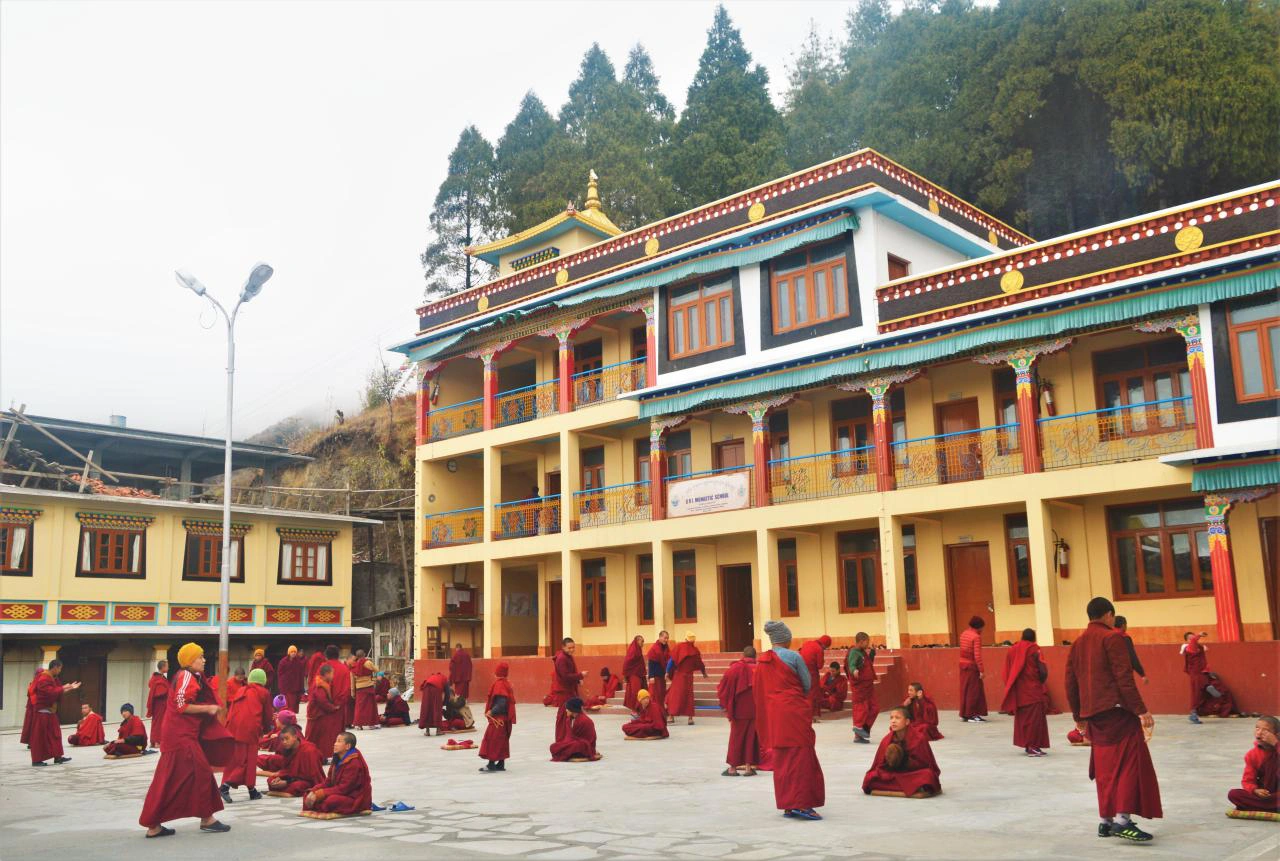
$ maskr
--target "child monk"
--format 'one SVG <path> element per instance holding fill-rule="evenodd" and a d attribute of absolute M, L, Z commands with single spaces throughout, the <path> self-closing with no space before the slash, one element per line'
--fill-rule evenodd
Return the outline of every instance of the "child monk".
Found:
<path fill-rule="evenodd" d="M 86 703 L 81 703 L 81 719 L 77 726 L 76 732 L 68 737 L 68 744 L 72 746 L 88 746 L 103 745 L 105 738 L 102 717 L 93 711 L 91 706 Z"/>
<path fill-rule="evenodd" d="M 479 770 L 483 773 L 505 771 L 505 762 L 510 756 L 510 742 L 513 726 L 516 721 L 516 704 L 513 686 L 508 679 L 509 667 L 508 662 L 499 662 L 494 669 L 495 678 L 487 695 L 484 714 L 487 726 L 478 755 L 488 763 Z"/>
<path fill-rule="evenodd" d="M 856 743 L 869 743 L 871 729 L 879 712 L 874 690 L 877 678 L 874 668 L 876 651 L 870 647 L 869 636 L 864 632 L 858 632 L 855 636 L 854 647 L 848 651 L 847 665 L 851 687 L 851 701 L 853 730 Z"/>
<path fill-rule="evenodd" d="M 304 797 L 303 810 L 309 811 L 355 815 L 372 809 L 371 779 L 367 765 L 361 753 L 356 747 L 357 739 L 354 733 L 345 731 L 338 734 L 333 743 L 333 760 L 325 780 L 313 786 Z"/>
<path fill-rule="evenodd" d="M 312 743 L 304 739 L 297 725 L 291 724 L 283 727 L 279 735 L 280 743 L 280 752 L 259 758 L 260 773 L 267 778 L 268 791 L 299 797 L 312 787 L 323 782 L 325 778 L 320 752 Z"/>
<path fill-rule="evenodd" d="M 612 675 L 608 667 L 603 667 L 601 671 L 601 695 L 584 697 L 584 709 L 589 710 L 598 710 L 607 704 L 608 700 L 616 695 L 622 681 L 619 676 Z"/>
<path fill-rule="evenodd" d="M 596 750 L 596 732 L 593 721 L 584 711 L 584 702 L 579 698 L 572 698 L 565 705 L 565 720 L 568 724 L 563 733 L 557 731 L 556 736 L 562 740 L 553 742 L 550 747 L 551 758 L 553 762 L 596 761 L 602 757 Z"/>
<path fill-rule="evenodd" d="M 270 693 L 266 686 L 268 677 L 263 669 L 255 668 L 249 674 L 247 684 L 235 691 L 230 702 L 226 727 L 235 740 L 234 752 L 231 761 L 225 769 L 219 791 L 225 804 L 231 802 L 230 789 L 243 785 L 248 789 L 249 800 L 257 800 L 262 797 L 256 786 L 258 747 L 262 735 L 270 730 L 273 719 L 270 706 Z"/>
<path fill-rule="evenodd" d="M 864 777 L 863 793 L 899 793 L 907 797 L 927 797 L 941 793 L 940 769 L 933 755 L 922 723 L 912 721 L 904 707 L 895 707 L 890 712 L 889 733 L 882 739 L 873 764 Z"/>
<path fill-rule="evenodd" d="M 637 697 L 640 707 L 633 719 L 622 726 L 622 730 L 625 736 L 632 738 L 669 738 L 669 733 L 665 716 L 655 697 L 651 696 L 647 690 L 643 689 L 637 692 Z"/>
<path fill-rule="evenodd" d="M 103 752 L 108 756 L 123 756 L 141 754 L 146 750 L 148 743 L 148 737 L 146 729 L 141 719 L 136 716 L 133 705 L 126 702 L 120 709 L 122 720 L 116 740 L 106 745 Z"/>
<path fill-rule="evenodd" d="M 1245 767 L 1240 788 L 1229 790 L 1228 799 L 1238 810 L 1275 813 L 1280 812 L 1277 800 L 1280 789 L 1280 755 L 1277 751 L 1278 736 L 1280 736 L 1280 719 L 1273 716 L 1262 716 L 1256 721 L 1254 731 L 1254 745 L 1245 756 Z"/>
<path fill-rule="evenodd" d="M 382 726 L 407 726 L 412 722 L 408 704 L 403 698 L 399 689 L 394 687 L 389 689 L 385 708 L 380 720 Z"/>
<path fill-rule="evenodd" d="M 1199 641 L 1208 634 L 1186 632 L 1181 650 L 1184 661 L 1184 672 L 1189 675 L 1190 693 L 1190 707 L 1189 722 L 1200 723 L 1199 716 L 1215 715 L 1224 718 L 1238 713 L 1232 696 L 1220 678 L 1210 670 L 1207 661 L 1207 647 Z"/>
<path fill-rule="evenodd" d="M 332 689 L 333 680 L 335 672 L 332 666 L 327 663 L 321 666 L 308 693 L 306 739 L 314 744 L 323 759 L 332 747 L 334 738 L 341 730 L 341 724 L 344 716 L 338 704 Z"/>
<path fill-rule="evenodd" d="M 922 683 L 917 681 L 909 684 L 906 698 L 902 706 L 908 709 L 908 714 L 912 721 L 924 724 L 926 735 L 930 741 L 944 738 L 939 729 L 939 718 L 938 711 L 935 701 L 925 693 Z"/>
<path fill-rule="evenodd" d="M 833 661 L 826 672 L 822 675 L 821 686 L 822 708 L 828 711 L 841 711 L 848 694 L 848 679 L 841 671 L 839 662 Z"/>

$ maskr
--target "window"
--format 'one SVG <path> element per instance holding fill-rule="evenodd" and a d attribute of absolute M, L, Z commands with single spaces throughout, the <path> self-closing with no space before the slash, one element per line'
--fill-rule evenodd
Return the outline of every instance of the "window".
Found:
<path fill-rule="evenodd" d="M 76 576 L 145 579 L 145 529 L 126 526 L 123 518 L 96 518 L 89 516 L 81 518 L 81 531 Z"/>
<path fill-rule="evenodd" d="M 880 609 L 881 600 L 880 581 L 880 558 L 878 534 L 873 530 L 841 533 L 837 536 L 838 549 L 840 608 L 841 613 L 875 611 Z"/>
<path fill-rule="evenodd" d="M 691 435 L 688 430 L 670 434 L 667 438 L 666 455 L 666 476 L 677 476 L 686 475 L 692 472 Z"/>
<path fill-rule="evenodd" d="M 697 623 L 696 557 L 694 550 L 673 552 L 673 563 L 675 610 L 675 623 Z"/>
<path fill-rule="evenodd" d="M 903 562 L 907 606 L 909 610 L 920 610 L 919 588 L 916 558 L 916 540 L 915 529 L 913 525 L 903 525 L 902 530 Z"/>
<path fill-rule="evenodd" d="M 712 464 L 714 470 L 730 469 L 745 466 L 745 444 L 743 439 L 737 439 L 712 444 Z"/>
<path fill-rule="evenodd" d="M 1181 597 L 1213 594 L 1208 533 L 1202 500 L 1194 499 L 1180 501 L 1108 508 L 1107 519 L 1113 578 L 1116 594 L 1122 597 Z"/>
<path fill-rule="evenodd" d="M 630 355 L 633 360 L 647 358 L 648 354 L 648 349 L 647 330 L 645 326 L 641 326 L 631 329 L 630 342 Z"/>
<path fill-rule="evenodd" d="M 789 421 L 788 414 L 785 410 L 770 414 L 768 418 L 770 438 L 770 460 L 785 460 L 792 456 L 789 441 Z"/>
<path fill-rule="evenodd" d="M 843 240 L 777 258 L 770 267 L 770 280 L 773 308 L 773 332 L 777 334 L 848 316 L 849 312 L 848 290 L 846 282 L 846 246 Z"/>
<path fill-rule="evenodd" d="M 799 616 L 797 546 L 795 538 L 778 540 L 779 577 L 780 581 L 780 612 L 782 616 Z"/>
<path fill-rule="evenodd" d="M 604 394 L 603 388 L 602 363 L 602 343 L 600 338 L 574 345 L 573 362 L 573 384 L 575 404 L 585 405 L 602 401 Z"/>
<path fill-rule="evenodd" d="M 734 344 L 734 303 L 731 276 L 695 283 L 671 290 L 669 310 L 669 357 L 674 360 Z"/>
<path fill-rule="evenodd" d="M 1273 301 L 1247 307 L 1228 308 L 1227 315 L 1231 356 L 1237 402 L 1245 402 L 1280 398 L 1280 300 Z"/>
<path fill-rule="evenodd" d="M 1006 538 L 1007 562 L 1009 581 L 1009 596 L 1011 604 L 1020 604 L 1033 603 L 1033 592 L 1030 553 L 1029 533 L 1025 514 L 1008 514 L 1004 519 Z"/>
<path fill-rule="evenodd" d="M 33 523 L 0 522 L 0 574 L 11 576 L 32 576 L 32 561 Z"/>
<path fill-rule="evenodd" d="M 1010 367 L 993 372 L 993 383 L 995 394 L 996 424 L 1007 427 L 997 434 L 997 450 L 1000 455 L 1006 455 L 1020 451 L 1017 406 L 1016 375 Z"/>
<path fill-rule="evenodd" d="M 648 624 L 654 622 L 654 601 L 652 556 L 647 554 L 637 556 L 637 563 L 639 594 L 639 623 Z"/>
<path fill-rule="evenodd" d="M 606 592 L 606 564 L 603 558 L 582 561 L 582 614 L 584 627 L 595 627 L 607 625 Z"/>
<path fill-rule="evenodd" d="M 580 513 L 597 513 L 605 510 L 605 499 L 601 489 L 605 486 L 604 473 L 604 449 L 602 446 L 581 450 L 582 493 L 578 494 Z"/>
<path fill-rule="evenodd" d="M 835 401 L 831 403 L 832 451 L 846 452 L 872 447 L 874 443 L 874 429 L 871 398 L 865 394 Z M 888 397 L 891 426 L 890 442 L 906 439 L 905 402 L 905 391 L 900 388 L 891 392 Z M 874 470 L 869 461 L 869 451 L 860 451 L 856 454 L 844 455 L 836 464 L 837 475 L 863 474 Z"/>
<path fill-rule="evenodd" d="M 1100 429 L 1105 439 L 1148 433 L 1162 433 L 1194 425 L 1194 416 L 1189 401 L 1172 401 L 1192 394 L 1184 341 L 1179 337 L 1142 345 L 1095 353 L 1094 366 L 1099 408 L 1114 410 L 1100 417 Z M 1113 409 L 1144 404 L 1152 404 L 1141 409 Z"/>
<path fill-rule="evenodd" d="M 222 539 L 220 535 L 199 534 L 188 532 L 186 542 L 183 566 L 183 580 L 219 580 L 221 575 L 221 563 Z M 231 563 L 230 578 L 232 582 L 244 582 L 244 554 L 242 537 L 233 534 L 231 541 Z"/>
<path fill-rule="evenodd" d="M 888 270 L 888 277 L 890 281 L 908 277 L 910 273 L 911 262 L 891 254 L 887 254 Z"/>
<path fill-rule="evenodd" d="M 329 585 L 331 581 L 331 542 L 336 533 L 312 532 L 300 532 L 296 533 L 281 531 L 280 557 L 278 575 L 278 582 L 283 584 L 304 585 Z"/>

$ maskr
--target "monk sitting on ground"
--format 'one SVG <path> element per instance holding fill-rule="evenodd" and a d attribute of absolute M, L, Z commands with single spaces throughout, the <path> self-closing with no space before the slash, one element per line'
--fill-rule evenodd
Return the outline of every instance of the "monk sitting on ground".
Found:
<path fill-rule="evenodd" d="M 1277 751 L 1278 734 L 1280 734 L 1280 720 L 1272 716 L 1263 716 L 1256 721 L 1254 732 L 1255 743 L 1245 756 L 1245 767 L 1240 788 L 1229 790 L 1228 799 L 1237 810 L 1266 812 L 1274 814 L 1280 811 L 1277 800 L 1280 789 L 1280 755 Z"/>
<path fill-rule="evenodd" d="M 146 729 L 141 719 L 135 715 L 133 704 L 125 703 L 120 710 L 122 720 L 116 740 L 106 745 L 103 752 L 108 756 L 125 756 L 141 754 L 145 751 L 148 745 L 148 737 Z"/>
<path fill-rule="evenodd" d="M 641 707 L 635 715 L 634 719 L 621 726 L 625 736 L 632 738 L 667 738 L 669 734 L 665 717 L 655 698 L 649 695 L 647 690 L 642 689 L 636 694 Z"/>
<path fill-rule="evenodd" d="M 259 741 L 259 750 L 266 750 L 272 753 L 278 753 L 280 749 L 280 733 L 286 725 L 297 725 L 297 715 L 286 708 L 281 708 L 275 712 L 272 730 L 267 734 L 262 736 Z M 277 700 L 281 698 L 277 696 Z"/>
<path fill-rule="evenodd" d="M 602 689 L 601 695 L 584 697 L 584 709 L 589 710 L 598 710 L 607 704 L 608 700 L 615 696 L 621 684 L 621 677 L 611 674 L 609 667 L 603 667 L 600 672 Z"/>
<path fill-rule="evenodd" d="M 908 797 L 927 797 L 941 793 L 940 769 L 933 755 L 922 723 L 913 723 L 904 707 L 896 707 L 890 711 L 890 732 L 882 739 L 873 764 L 864 777 L 863 793 L 899 793 Z"/>
<path fill-rule="evenodd" d="M 267 778 L 268 791 L 299 797 L 312 787 L 323 782 L 325 778 L 320 753 L 312 743 L 304 739 L 301 732 L 296 725 L 288 725 L 280 732 L 280 752 L 259 758 L 260 773 Z"/>
<path fill-rule="evenodd" d="M 354 815 L 371 810 L 372 804 L 371 780 L 367 765 L 361 753 L 356 747 L 357 739 L 354 733 L 345 731 L 338 734 L 333 744 L 333 760 L 325 780 L 314 785 L 304 796 L 303 810 L 308 811 Z"/>
<path fill-rule="evenodd" d="M 443 711 L 443 728 L 452 733 L 475 728 L 475 724 L 471 709 L 464 698 L 460 696 L 454 696 L 446 699 Z"/>
<path fill-rule="evenodd" d="M 552 762 L 593 761 L 602 758 L 596 751 L 596 732 L 593 721 L 584 712 L 584 702 L 578 698 L 573 698 L 565 704 L 565 720 L 567 724 L 563 733 L 557 730 L 556 736 L 561 739 L 551 744 L 550 750 Z"/>
<path fill-rule="evenodd" d="M 828 711 L 841 711 L 848 694 L 848 680 L 841 671 L 839 662 L 832 661 L 821 679 L 821 694 L 822 708 Z"/>
<path fill-rule="evenodd" d="M 924 692 L 921 682 L 912 682 L 907 688 L 907 696 L 903 704 L 908 710 L 908 714 L 912 721 L 923 723 L 929 740 L 938 740 L 944 738 L 939 729 L 939 720 L 938 711 L 935 701 Z"/>
<path fill-rule="evenodd" d="M 87 746 L 102 745 L 105 740 L 105 733 L 101 716 L 94 712 L 89 704 L 81 703 L 81 719 L 78 724 L 76 732 L 68 737 L 68 744 L 72 746 Z"/>
<path fill-rule="evenodd" d="M 1193 723 L 1200 723 L 1199 716 L 1229 717 L 1238 713 L 1233 697 L 1221 678 L 1209 669 L 1207 662 L 1207 648 L 1200 641 L 1207 633 L 1194 634 L 1187 631 L 1181 651 L 1184 660 L 1184 672 L 1188 674 L 1191 694 L 1189 720 Z"/>
<path fill-rule="evenodd" d="M 394 687 L 389 689 L 388 696 L 383 714 L 380 719 L 382 726 L 407 726 L 412 722 L 408 703 L 403 698 L 399 689 Z"/>

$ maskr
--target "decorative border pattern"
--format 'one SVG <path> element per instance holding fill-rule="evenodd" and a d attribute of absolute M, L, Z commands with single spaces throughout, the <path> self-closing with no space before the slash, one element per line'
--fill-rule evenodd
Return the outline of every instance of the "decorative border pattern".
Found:
<path fill-rule="evenodd" d="M 159 615 L 158 604 L 146 603 L 119 603 L 113 602 L 111 606 L 111 624 L 159 625 Z"/>
<path fill-rule="evenodd" d="M 228 613 L 229 625 L 250 625 L 254 624 L 256 607 L 252 605 L 230 605 Z M 221 606 L 214 607 L 215 613 L 215 623 L 221 621 Z"/>
<path fill-rule="evenodd" d="M 109 616 L 108 604 L 104 602 L 87 602 L 64 601 L 59 602 L 57 623 L 62 624 L 106 624 Z"/>
<path fill-rule="evenodd" d="M 211 624 L 213 619 L 213 611 L 211 605 L 170 604 L 168 610 L 168 624 L 206 625 Z"/>
<path fill-rule="evenodd" d="M 282 540 L 315 541 L 331 541 L 340 534 L 337 530 L 312 529 L 284 527 L 277 527 L 276 531 Z"/>
<path fill-rule="evenodd" d="M 217 537 L 222 537 L 222 521 L 191 519 L 184 519 L 182 523 L 183 527 L 189 534 L 202 536 Z M 232 522 L 230 531 L 233 537 L 242 537 L 253 528 L 251 523 Z"/>
<path fill-rule="evenodd" d="M 304 608 L 296 606 L 283 606 L 267 605 L 264 612 L 264 623 L 273 626 L 303 626 L 303 616 Z"/>
<path fill-rule="evenodd" d="M 517 271 L 551 260 L 560 256 L 560 250 L 556 247 L 550 246 L 540 250 L 513 260 L 510 264 L 512 270 Z"/>
<path fill-rule="evenodd" d="M 112 513 L 106 512 L 77 512 L 76 517 L 82 525 L 89 528 L 123 530 L 143 531 L 155 520 L 155 516 Z"/>
<path fill-rule="evenodd" d="M 342 607 L 309 607 L 306 612 L 307 626 L 318 625 L 330 626 L 342 624 Z"/>
<path fill-rule="evenodd" d="M 9 525 L 29 525 L 43 513 L 43 509 L 0 506 L 0 524 Z"/>
<path fill-rule="evenodd" d="M 42 624 L 45 620 L 46 601 L 25 601 L 23 602 L 8 602 L 0 603 L 0 623 Z"/>

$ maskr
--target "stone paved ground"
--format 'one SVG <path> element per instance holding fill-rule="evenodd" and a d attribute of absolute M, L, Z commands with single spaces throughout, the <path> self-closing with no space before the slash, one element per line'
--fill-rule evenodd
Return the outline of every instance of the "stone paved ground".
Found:
<path fill-rule="evenodd" d="M 1158 839 L 1146 847 L 1096 839 L 1095 796 L 1087 775 L 1088 750 L 1066 746 L 1067 718 L 1050 718 L 1054 746 L 1049 757 L 1029 760 L 1010 745 L 1011 719 L 999 715 L 986 725 L 962 725 L 953 713 L 943 715 L 944 740 L 934 744 L 946 794 L 921 801 L 864 797 L 858 787 L 875 747 L 852 744 L 847 720 L 824 722 L 819 728 L 819 753 L 826 776 L 825 822 L 784 820 L 773 807 L 771 777 L 720 778 L 727 728 L 723 718 L 706 716 L 693 727 L 676 726 L 667 742 L 622 742 L 619 716 L 596 719 L 605 760 L 592 764 L 553 764 L 546 760 L 553 712 L 533 706 L 522 709 L 507 775 L 481 775 L 476 755 L 440 751 L 439 741 L 407 728 L 361 733 L 361 746 L 372 766 L 376 801 L 404 800 L 417 810 L 330 822 L 298 818 L 299 800 L 268 799 L 248 804 L 243 793 L 221 816 L 234 827 L 230 835 L 199 834 L 194 820 L 178 822 L 176 837 L 146 842 L 135 822 L 157 757 L 107 762 L 94 750 L 73 751 L 74 761 L 58 768 L 32 769 L 15 733 L 0 734 L 0 859 L 103 859 L 293 859 L 537 859 L 541 861 L 619 861 L 658 858 L 770 861 L 774 859 L 1056 859 L 1104 857 L 1252 859 L 1280 858 L 1280 825 L 1225 819 L 1225 792 L 1239 781 L 1241 757 L 1251 742 L 1251 720 L 1209 721 L 1198 728 L 1175 716 L 1159 719 L 1153 744 L 1167 819 L 1150 824 Z"/>

